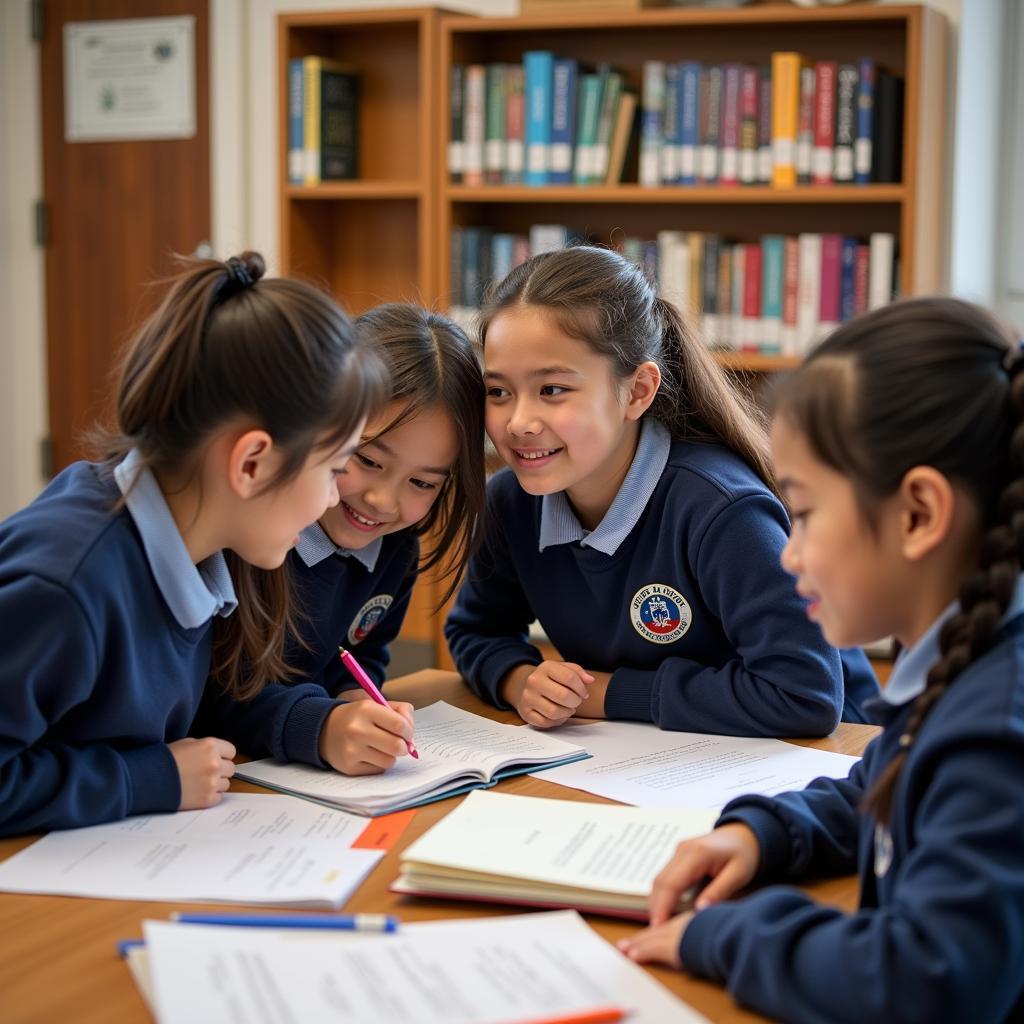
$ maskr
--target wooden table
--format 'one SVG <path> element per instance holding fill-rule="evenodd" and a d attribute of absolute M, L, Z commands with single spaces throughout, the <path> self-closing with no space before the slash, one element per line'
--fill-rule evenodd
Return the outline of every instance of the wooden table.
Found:
<path fill-rule="evenodd" d="M 117 940 L 141 936 L 141 921 L 146 918 L 166 919 L 172 910 L 209 909 L 208 905 L 130 902 L 0 893 L 0 1018 L 5 1024 L 85 1022 L 130 1024 L 152 1020 L 115 949 Z M 402 897 L 389 893 L 386 887 L 397 874 L 399 852 L 453 808 L 459 796 L 420 808 L 407 829 L 344 908 L 348 912 L 381 912 L 399 915 L 405 921 L 479 917 L 519 912 L 512 907 Z M 387 696 L 421 706 L 439 699 L 504 722 L 520 724 L 515 713 L 495 711 L 469 693 L 455 673 L 428 670 L 388 682 Z M 715 1022 L 748 1022 L 762 1019 L 737 1007 L 725 990 L 671 970 L 656 968 L 650 972 L 671 990 Z M 830 738 L 800 743 L 846 754 L 859 754 L 877 731 L 876 727 L 842 724 Z M 504 792 L 601 802 L 602 798 L 522 775 L 499 784 Z M 852 876 L 807 886 L 806 890 L 825 902 L 848 909 L 856 905 L 857 879 Z M 613 942 L 637 929 L 637 924 L 593 915 L 587 918 L 598 933 Z M 0 840 L 0 861 L 28 845 L 35 836 Z M 235 781 L 232 790 L 255 792 L 261 788 Z"/>

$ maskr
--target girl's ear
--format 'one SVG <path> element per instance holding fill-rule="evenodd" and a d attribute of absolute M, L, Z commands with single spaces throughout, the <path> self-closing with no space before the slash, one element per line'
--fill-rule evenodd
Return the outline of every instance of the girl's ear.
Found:
<path fill-rule="evenodd" d="M 652 361 L 648 361 L 641 364 L 634 373 L 629 385 L 625 410 L 626 420 L 639 420 L 654 401 L 661 383 L 661 375 L 659 367 Z"/>
<path fill-rule="evenodd" d="M 903 477 L 898 494 L 900 506 L 900 544 L 903 555 L 909 561 L 919 561 L 945 541 L 953 528 L 957 497 L 955 490 L 947 477 L 933 467 L 917 466 L 909 470 Z"/>
<path fill-rule="evenodd" d="M 270 435 L 262 429 L 251 429 L 239 436 L 230 447 L 228 469 L 228 482 L 231 489 L 239 498 L 246 500 L 259 494 L 271 480 L 277 468 L 277 458 Z"/>

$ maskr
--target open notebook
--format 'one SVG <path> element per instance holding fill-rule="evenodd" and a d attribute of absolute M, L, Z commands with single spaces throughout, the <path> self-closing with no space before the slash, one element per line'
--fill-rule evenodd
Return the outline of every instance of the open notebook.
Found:
<path fill-rule="evenodd" d="M 640 919 L 646 918 L 647 899 L 654 878 L 673 853 L 679 841 L 709 832 L 717 817 L 716 811 L 704 809 L 654 809 L 529 797 L 492 792 L 475 792 L 404 851 L 399 876 L 390 889 L 398 893 L 553 907 L 566 907 Z"/>
<path fill-rule="evenodd" d="M 486 788 L 502 778 L 568 763 L 589 756 L 585 749 L 539 731 L 497 723 L 440 701 L 414 713 L 415 741 L 421 758 L 401 757 L 391 769 L 381 775 L 350 777 L 328 770 L 265 759 L 239 765 L 236 777 L 355 813 L 375 816 L 433 801 L 473 789 Z"/>

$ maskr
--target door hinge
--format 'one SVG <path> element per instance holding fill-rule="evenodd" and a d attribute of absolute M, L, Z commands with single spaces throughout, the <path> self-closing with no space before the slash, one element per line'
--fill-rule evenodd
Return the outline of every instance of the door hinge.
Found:
<path fill-rule="evenodd" d="M 45 22 L 44 21 L 44 11 L 43 0 L 31 0 L 31 37 L 34 42 L 40 43 L 43 41 Z"/>
<path fill-rule="evenodd" d="M 45 248 L 49 242 L 49 216 L 48 205 L 44 199 L 38 199 L 35 204 L 35 230 L 36 244 L 41 247 Z"/>

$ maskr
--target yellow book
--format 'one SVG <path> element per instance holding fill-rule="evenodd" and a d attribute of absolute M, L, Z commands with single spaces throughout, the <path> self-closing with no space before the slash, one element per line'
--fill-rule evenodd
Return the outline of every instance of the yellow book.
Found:
<path fill-rule="evenodd" d="M 304 182 L 307 186 L 320 184 L 320 134 L 321 130 L 320 99 L 321 74 L 323 58 L 315 56 L 308 56 L 303 59 L 304 92 L 303 99 Z"/>
<path fill-rule="evenodd" d="M 772 90 L 772 112 L 771 120 L 773 161 L 772 184 L 776 187 L 794 187 L 797 183 L 795 159 L 799 114 L 800 72 L 807 59 L 795 52 L 774 52 L 771 56 Z"/>

